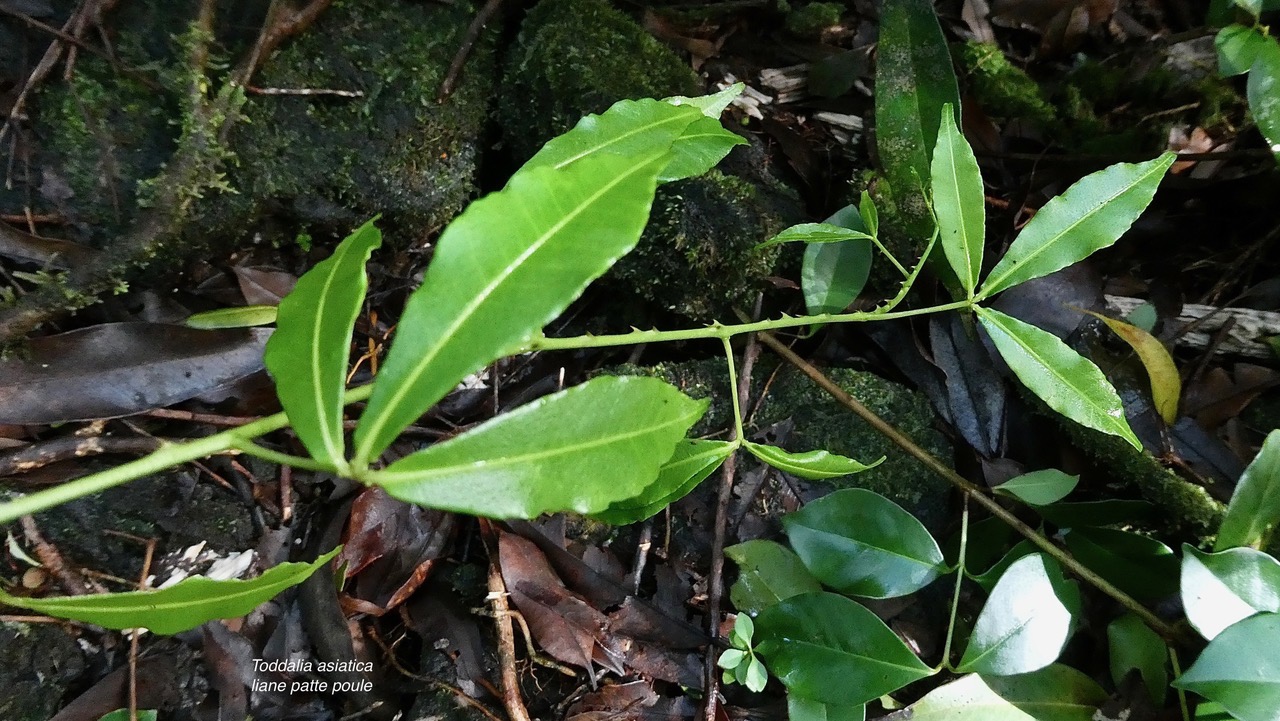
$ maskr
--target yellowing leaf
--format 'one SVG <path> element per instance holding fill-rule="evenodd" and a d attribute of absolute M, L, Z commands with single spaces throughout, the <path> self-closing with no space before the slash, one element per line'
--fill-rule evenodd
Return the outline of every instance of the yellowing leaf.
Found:
<path fill-rule="evenodd" d="M 1084 311 L 1102 321 L 1134 349 L 1145 368 L 1150 379 L 1153 401 L 1157 411 L 1165 422 L 1171 425 L 1176 421 L 1181 391 L 1181 380 L 1176 366 L 1166 347 L 1148 332 L 1134 325 L 1090 311 Z"/>

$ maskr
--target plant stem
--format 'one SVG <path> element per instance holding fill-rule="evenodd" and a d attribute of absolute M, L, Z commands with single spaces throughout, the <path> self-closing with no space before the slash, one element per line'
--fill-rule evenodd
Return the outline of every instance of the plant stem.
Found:
<path fill-rule="evenodd" d="M 734 424 L 734 439 L 741 443 L 743 435 L 743 424 L 738 389 L 738 380 L 733 352 L 730 339 L 726 337 L 721 338 L 726 358 L 729 378 L 729 388 L 733 390 L 731 395 Z"/>
<path fill-rule="evenodd" d="M 297 456 L 269 449 L 243 438 L 235 438 L 232 443 L 232 448 L 246 454 L 283 466 L 290 466 L 308 471 L 334 473 L 340 475 L 348 475 L 350 469 L 338 468 L 328 463 L 320 462 L 308 457 Z"/>
<path fill-rule="evenodd" d="M 24 495 L 0 505 L 0 524 L 10 522 L 22 516 L 36 513 L 73 500 L 108 489 L 175 466 L 235 448 L 236 444 L 286 427 L 288 423 L 286 415 L 282 412 L 209 436 L 178 444 L 167 444 L 151 454 L 119 466 L 85 476 L 39 492 Z M 371 393 L 372 385 L 349 389 L 343 401 L 349 403 L 366 400 Z"/>
<path fill-rule="evenodd" d="M 1082 564 L 1047 538 L 1023 522 L 976 486 L 863 405 L 815 367 L 805 361 L 768 333 L 759 333 L 758 338 L 765 344 L 797 368 L 838 401 L 927 467 L 973 499 L 989 512 L 1013 528 L 1044 552 L 1075 574 L 1137 615 L 1152 629 L 1167 640 L 1190 641 L 1184 629 L 1166 622 L 1133 598 Z"/>
<path fill-rule="evenodd" d="M 533 340 L 518 352 L 596 348 L 646 343 L 709 339 L 724 339 L 747 333 L 835 323 L 876 321 L 917 316 L 949 310 L 970 308 L 970 301 L 962 300 L 930 307 L 892 312 L 887 309 L 836 314 L 822 314 L 748 322 L 734 325 L 715 324 L 698 328 L 671 331 L 637 330 L 621 334 L 556 338 L 541 337 Z M 908 281 L 903 284 L 909 289 Z"/>
<path fill-rule="evenodd" d="M 1183 721 L 1191 721 L 1191 716 L 1187 701 L 1186 693 L 1181 687 L 1174 687 L 1179 700 L 1180 709 Z M 1171 667 L 1176 678 L 1182 676 L 1182 671 L 1180 662 L 1176 648 L 1169 646 L 1168 651 Z"/>
<path fill-rule="evenodd" d="M 959 551 L 956 571 L 957 575 L 941 663 L 943 668 L 954 670 L 951 666 L 951 651 L 962 584 L 965 578 L 966 558 L 969 523 L 969 496 L 965 493 L 962 514 L 962 520 Z"/>

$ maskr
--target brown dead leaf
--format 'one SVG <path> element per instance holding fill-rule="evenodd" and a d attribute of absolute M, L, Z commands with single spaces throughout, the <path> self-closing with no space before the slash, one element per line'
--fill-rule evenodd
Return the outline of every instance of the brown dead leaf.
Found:
<path fill-rule="evenodd" d="M 1119 0 L 994 0 L 991 5 L 991 21 L 1001 25 L 1026 29 L 1041 33 L 1042 41 L 1038 52 L 1041 57 L 1055 57 L 1074 49 L 1090 31 L 1109 20 L 1116 10 Z"/>
<path fill-rule="evenodd" d="M 247 305 L 278 305 L 282 298 L 292 291 L 298 280 L 293 274 L 274 269 L 236 266 L 233 269 Z"/>
<path fill-rule="evenodd" d="M 624 673 L 621 653 L 607 632 L 608 620 L 604 613 L 593 607 L 584 599 L 568 590 L 556 575 L 540 550 L 532 543 L 514 534 L 499 533 L 499 564 L 511 599 L 525 619 L 535 640 L 548 653 L 560 661 L 592 671 L 596 662 L 619 674 Z"/>
<path fill-rule="evenodd" d="M 568 709 L 565 721 L 669 721 L 676 718 L 686 718 L 694 712 L 692 704 L 685 698 L 664 698 L 655 692 L 650 682 L 641 680 L 622 684 L 605 685 L 593 692 L 586 694 Z"/>
<path fill-rule="evenodd" d="M 436 560 L 444 554 L 454 529 L 454 516 L 446 512 L 418 507 L 393 499 L 378 487 L 362 491 L 352 506 L 344 549 L 340 557 L 347 564 L 346 579 L 356 579 L 352 593 L 341 596 L 346 610 L 382 615 L 407 600 L 427 578 Z"/>
<path fill-rule="evenodd" d="M 643 13 L 642 24 L 650 34 L 667 43 L 690 54 L 691 66 L 695 72 L 700 71 L 707 60 L 718 55 L 723 44 L 728 35 L 718 35 L 713 39 L 695 37 L 686 29 L 678 27 L 670 20 L 656 13 L 652 9 L 646 8 Z M 713 32 L 719 28 L 711 28 Z"/>

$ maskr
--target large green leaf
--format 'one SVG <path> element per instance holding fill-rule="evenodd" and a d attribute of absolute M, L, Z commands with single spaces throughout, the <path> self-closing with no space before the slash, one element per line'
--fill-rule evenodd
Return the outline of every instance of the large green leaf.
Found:
<path fill-rule="evenodd" d="M 1175 687 L 1194 692 L 1223 706 L 1239 721 L 1276 721 L 1280 708 L 1280 654 L 1275 653 L 1280 644 L 1280 614 L 1268 613 L 1246 619 L 1229 627 L 1211 641 L 1193 665 L 1173 683 Z"/>
<path fill-rule="evenodd" d="M 340 551 L 340 546 L 311 563 L 283 563 L 273 567 L 257 578 L 249 580 L 213 580 L 200 576 L 190 577 L 166 589 L 66 597 L 28 598 L 13 597 L 0 589 L 0 603 L 55 617 L 85 622 L 112 629 L 146 628 L 157 634 L 170 635 L 191 629 L 211 620 L 243 616 L 285 589 L 302 582 Z"/>
<path fill-rule="evenodd" d="M 1157 601 L 1176 593 L 1179 563 L 1172 550 L 1157 540 L 1135 533 L 1113 529 L 1084 527 L 1071 529 L 1065 536 L 1066 546 L 1079 561 L 1128 594 L 1144 601 Z"/>
<path fill-rule="evenodd" d="M 1202 552 L 1189 545 L 1184 545 L 1181 575 L 1181 599 L 1189 622 L 1207 639 L 1211 640 L 1232 624 L 1261 612 L 1280 612 L 1280 562 L 1269 555 L 1249 548 L 1235 548 L 1212 554 Z"/>
<path fill-rule="evenodd" d="M 865 721 L 865 706 L 861 705 L 853 706 L 839 706 L 829 705 L 800 697 L 794 694 L 788 694 L 787 701 L 787 721 Z"/>
<path fill-rule="evenodd" d="M 735 445 L 729 442 L 705 440 L 685 440 L 676 446 L 676 450 L 659 471 L 658 478 L 637 496 L 613 503 L 604 512 L 593 514 L 596 519 L 614 525 L 623 525 L 642 521 L 660 512 L 663 508 L 685 496 L 712 473 L 735 449 Z"/>
<path fill-rule="evenodd" d="M 1074 184 L 1063 193 L 1047 202 L 1024 227 L 1004 256 L 988 275 L 977 295 L 980 300 L 1026 281 L 1053 273 L 1115 243 L 1145 209 L 1153 197 L 1165 172 L 1177 156 L 1168 152 L 1153 160 L 1137 164 L 1120 163 L 1089 175 Z"/>
<path fill-rule="evenodd" d="M 932 675 L 934 671 L 920 661 L 890 629 L 873 613 L 854 601 L 832 593 L 820 592 L 795 596 L 763 610 L 756 620 L 757 652 L 766 657 L 770 670 L 793 694 L 832 706 L 855 706 L 864 704 L 919 679 Z"/>
<path fill-rule="evenodd" d="M 370 462 L 405 428 L 468 374 L 527 343 L 576 298 L 586 286 L 635 245 L 646 222 L 655 191 L 657 175 L 669 158 L 667 148 L 680 128 L 675 127 L 664 144 L 655 138 L 651 150 L 634 157 L 593 154 L 562 169 L 543 167 L 517 173 L 505 189 L 475 202 L 443 232 L 422 285 L 409 299 L 394 342 L 355 433 L 355 456 L 359 465 Z"/>
<path fill-rule="evenodd" d="M 393 497 L 418 505 L 498 518 L 532 518 L 544 512 L 573 511 L 586 514 L 602 512 L 613 503 L 639 495 L 654 479 L 690 426 L 704 414 L 708 401 L 694 401 L 669 384 L 655 378 L 600 376 L 583 384 L 537 400 L 502 415 L 448 441 L 402 458 L 383 470 L 368 474 L 368 480 L 384 488 Z"/>
<path fill-rule="evenodd" d="M 1273 154 L 1280 162 L 1280 43 L 1274 38 L 1260 48 L 1249 73 L 1246 89 L 1250 111 L 1256 125 L 1268 143 Z"/>
<path fill-rule="evenodd" d="M 915 517 L 884 497 L 864 489 L 845 489 L 829 494 L 784 517 L 783 524 L 792 546 L 813 575 L 826 585 L 847 594 L 872 598 L 898 597 L 916 591 L 934 580 L 942 572 L 943 556 L 935 540 Z"/>
<path fill-rule="evenodd" d="M 1000 579 L 979 616 L 957 671 L 1001 676 L 1027 673 L 1044 668 L 1056 660 L 1074 629 L 1073 616 L 1079 612 L 1081 601 L 1077 583 L 1064 579 L 1058 563 L 1042 554 L 1033 554 L 1015 561 Z"/>
<path fill-rule="evenodd" d="M 802 478 L 813 480 L 832 478 L 865 471 L 878 465 L 885 460 L 884 456 L 869 464 L 864 464 L 856 460 L 824 450 L 817 450 L 793 453 L 777 447 L 746 441 L 743 445 L 750 453 L 769 465 Z"/>
<path fill-rule="evenodd" d="M 944 104 L 931 169 L 933 204 L 939 228 L 940 240 L 947 259 L 966 293 L 971 296 L 980 276 L 985 240 L 985 204 L 983 183 L 974 153 L 957 126 L 951 104 Z"/>
<path fill-rule="evenodd" d="M 911 706 L 904 717 L 914 721 L 1091 721 L 1098 710 L 1108 699 L 1107 693 L 1088 676 L 1070 667 L 1054 664 L 1033 673 L 1001 677 L 987 677 L 971 674 L 936 689 Z"/>
<path fill-rule="evenodd" d="M 1258 546 L 1270 533 L 1280 518 L 1280 430 L 1274 430 L 1267 436 L 1259 453 L 1245 470 L 1238 481 L 1222 522 L 1214 548 L 1219 551 L 1238 546 Z"/>
<path fill-rule="evenodd" d="M 1060 470 L 1050 468 L 1023 474 L 992 488 L 997 493 L 1014 497 L 1030 505 L 1041 506 L 1055 503 L 1069 494 L 1079 482 L 1079 475 L 1069 475 Z"/>
<path fill-rule="evenodd" d="M 281 302 L 278 309 L 278 328 L 266 344 L 265 363 L 275 380 L 280 400 L 297 435 L 312 456 L 341 470 L 347 467 L 343 426 L 343 398 L 353 325 L 367 290 L 366 264 L 373 250 L 381 244 L 381 234 L 371 220 L 356 230 L 339 245 L 331 256 L 303 275 L 293 290 Z"/>
<path fill-rule="evenodd" d="M 808 245 L 803 256 L 801 272 L 801 287 L 809 314 L 840 313 L 859 295 L 868 280 L 872 261 L 872 245 L 867 240 L 850 240 L 836 243 L 815 243 Z M 823 222 L 862 233 L 871 233 L 857 207 L 848 204 Z"/>
<path fill-rule="evenodd" d="M 810 574 L 801 560 L 793 551 L 773 541 L 757 539 L 725 548 L 725 554 L 739 566 L 738 579 L 731 588 L 730 599 L 736 609 L 754 615 L 785 599 L 804 593 L 821 591 L 821 584 Z"/>
<path fill-rule="evenodd" d="M 986 329 L 1000 354 L 1022 383 L 1054 410 L 1084 426 L 1123 438 L 1136 448 L 1141 449 L 1142 445 L 1128 425 L 1119 396 L 1098 367 L 1077 353 L 1053 335 L 1034 326 L 989 308 L 977 307 L 981 325 Z"/>
<path fill-rule="evenodd" d="M 939 133 L 939 122 L 944 105 L 949 104 L 954 110 L 960 107 L 959 92 L 950 54 L 930 0 L 896 0 L 882 4 L 875 81 L 876 92 L 875 115 L 877 151 L 895 202 L 897 219 L 907 233 L 921 241 L 930 237 L 934 225 L 923 193 L 929 186 L 932 153 Z"/>
<path fill-rule="evenodd" d="M 1154 704 L 1161 706 L 1166 695 L 1168 680 L 1167 663 L 1168 649 L 1163 640 L 1135 614 L 1127 613 L 1107 626 L 1111 676 L 1118 688 L 1131 669 L 1138 669 Z"/>
<path fill-rule="evenodd" d="M 680 99 L 680 103 L 648 99 L 619 101 L 602 114 L 585 116 L 568 132 L 551 140 L 520 169 L 521 173 L 540 167 L 562 168 L 582 159 L 601 154 L 629 157 L 639 157 L 651 153 L 654 147 L 671 146 L 672 156 L 658 178 L 663 182 L 699 175 L 710 169 L 735 146 L 746 142 L 743 138 L 723 128 L 717 118 L 724 107 L 718 102 L 708 102 L 703 109 L 703 101 L 719 100 L 730 101 L 734 95 L 724 91 L 714 96 Z"/>

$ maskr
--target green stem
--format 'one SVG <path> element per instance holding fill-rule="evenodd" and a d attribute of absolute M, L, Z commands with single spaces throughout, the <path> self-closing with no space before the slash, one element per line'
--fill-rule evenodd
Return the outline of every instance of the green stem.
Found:
<path fill-rule="evenodd" d="M 738 380 L 733 352 L 729 338 L 721 338 L 726 357 L 731 391 L 732 405 L 734 421 L 734 438 L 740 442 L 744 436 L 743 425 L 738 389 Z"/>
<path fill-rule="evenodd" d="M 897 313 L 890 312 L 904 300 L 914 283 L 925 266 L 939 236 L 936 224 L 935 229 L 914 268 L 903 283 L 897 295 L 881 306 L 870 313 L 874 317 L 886 318 L 901 317 L 913 313 L 910 311 L 901 311 Z M 971 299 L 933 307 L 928 312 L 961 308 L 972 307 Z"/>
<path fill-rule="evenodd" d="M 181 464 L 233 449 L 237 443 L 281 429 L 289 425 L 285 413 L 276 413 L 248 424 L 184 443 L 167 445 L 151 454 L 127 463 L 73 480 L 52 488 L 19 497 L 0 505 L 0 524 L 7 523 L 23 516 L 33 514 L 82 497 L 96 493 Z M 344 400 L 349 403 L 365 400 L 370 396 L 372 385 L 349 389 Z"/>
<path fill-rule="evenodd" d="M 929 307 L 893 312 L 886 309 L 835 314 L 830 313 L 796 317 L 789 317 L 730 325 L 718 324 L 697 328 L 671 331 L 637 330 L 621 334 L 559 338 L 542 337 L 533 340 L 518 352 L 596 348 L 648 343 L 682 341 L 702 339 L 723 339 L 747 333 L 802 327 L 814 324 L 877 321 L 916 316 L 944 311 L 969 308 L 971 304 L 967 299 Z"/>
<path fill-rule="evenodd" d="M 885 258 L 906 278 L 910 278 L 911 274 L 905 268 L 897 259 L 882 243 L 878 237 L 870 236 L 870 240 Z"/>
<path fill-rule="evenodd" d="M 965 493 L 962 514 L 962 521 L 958 559 L 956 570 L 957 575 L 945 641 L 942 662 L 942 666 L 949 670 L 954 670 L 951 665 L 951 651 L 962 584 L 965 578 L 968 529 L 969 525 L 969 496 Z"/>
<path fill-rule="evenodd" d="M 245 438 L 237 438 L 232 441 L 232 448 L 245 454 L 284 466 L 290 466 L 308 471 L 333 473 L 339 475 L 350 475 L 350 468 L 338 468 L 328 463 L 320 462 L 308 457 L 297 456 L 272 450 L 257 444 Z"/>
<path fill-rule="evenodd" d="M 1184 721 L 1191 721 L 1191 717 L 1185 691 L 1179 687 L 1174 687 L 1179 700 L 1180 710 Z M 1171 667 L 1176 678 L 1182 676 L 1182 670 L 1177 651 L 1174 647 L 1169 646 L 1168 649 Z"/>

